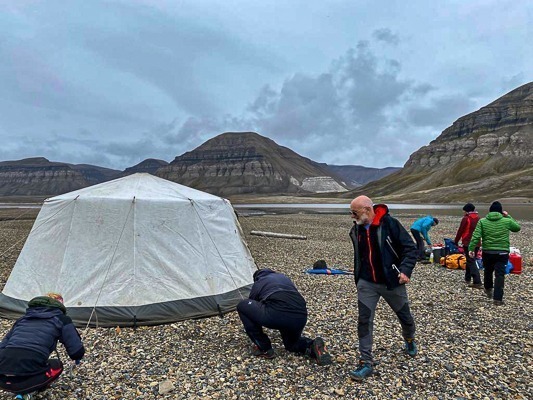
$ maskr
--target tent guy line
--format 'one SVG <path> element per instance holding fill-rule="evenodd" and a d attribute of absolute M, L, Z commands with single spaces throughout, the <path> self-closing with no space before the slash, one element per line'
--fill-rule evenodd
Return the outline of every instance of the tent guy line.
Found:
<path fill-rule="evenodd" d="M 130 208 L 127 214 L 118 239 L 114 248 L 113 254 L 110 260 L 103 280 L 94 305 L 90 315 L 85 330 L 89 327 L 92 317 L 95 314 L 97 305 L 104 287 L 106 283 L 108 275 L 117 251 L 119 245 L 123 235 L 124 231 L 130 215 L 135 203 L 135 196 L 134 196 L 131 203 Z M 96 318 L 96 327 L 98 327 L 98 321 Z"/>

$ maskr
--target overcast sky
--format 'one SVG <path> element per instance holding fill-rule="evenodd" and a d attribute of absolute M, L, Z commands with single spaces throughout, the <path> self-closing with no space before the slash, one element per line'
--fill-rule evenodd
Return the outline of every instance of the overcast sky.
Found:
<path fill-rule="evenodd" d="M 42 156 L 54 161 L 93 164 L 122 170 L 150 157 L 169 161 L 225 131 L 255 131 L 317 162 L 375 167 L 402 166 L 413 152 L 433 140 L 456 119 L 487 104 L 516 87 L 533 80 L 533 2 L 529 0 L 397 0 L 290 0 L 72 1 L 0 0 L 0 161 Z"/>

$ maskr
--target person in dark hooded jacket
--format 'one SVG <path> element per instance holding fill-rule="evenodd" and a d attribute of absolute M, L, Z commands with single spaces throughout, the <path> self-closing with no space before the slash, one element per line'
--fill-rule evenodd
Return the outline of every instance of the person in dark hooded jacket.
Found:
<path fill-rule="evenodd" d="M 67 316 L 62 296 L 55 293 L 50 293 L 45 296 L 36 297 L 29 301 L 26 313 L 19 319 L 15 323 L 0 343 L 0 388 L 6 391 L 26 396 L 30 393 L 44 390 L 54 381 L 58 379 L 63 370 L 63 363 L 58 359 L 50 359 L 51 352 L 55 352 L 58 340 L 63 343 L 69 357 L 77 363 L 83 358 L 85 350 L 78 332 L 72 322 L 71 318 Z"/>
<path fill-rule="evenodd" d="M 313 340 L 301 335 L 307 322 L 307 311 L 306 302 L 290 279 L 285 275 L 269 269 L 260 269 L 253 274 L 254 283 L 249 294 L 249 299 L 242 300 L 237 307 L 238 313 L 247 334 L 254 344 L 252 354 L 257 357 L 272 358 L 276 355 L 269 338 L 263 331 L 263 327 L 279 330 L 286 350 L 295 353 L 308 356 L 315 359 L 318 365 L 327 365 L 332 363 L 331 357 L 327 350 L 323 339 L 318 337 Z"/>
<path fill-rule="evenodd" d="M 388 207 L 383 204 L 374 205 L 371 199 L 366 196 L 359 196 L 350 203 L 350 210 L 354 224 L 349 234 L 354 248 L 354 275 L 357 289 L 358 307 L 358 332 L 360 360 L 357 368 L 349 373 L 350 377 L 355 380 L 361 381 L 373 374 L 373 357 L 372 353 L 373 335 L 373 322 L 377 305 L 382 296 L 396 314 L 399 319 L 405 344 L 406 353 L 413 358 L 418 353 L 415 338 L 415 323 L 409 307 L 408 295 L 405 285 L 410 282 L 411 274 L 417 259 L 417 248 L 411 237 L 399 221 L 389 215 Z"/>

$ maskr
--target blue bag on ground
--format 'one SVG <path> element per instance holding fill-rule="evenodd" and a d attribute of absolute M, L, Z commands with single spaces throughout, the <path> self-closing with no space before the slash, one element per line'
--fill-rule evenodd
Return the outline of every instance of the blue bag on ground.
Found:
<path fill-rule="evenodd" d="M 444 238 L 445 246 L 445 254 L 447 255 L 452 254 L 456 254 L 460 253 L 458 246 L 455 244 L 453 240 L 448 238 Z"/>
<path fill-rule="evenodd" d="M 316 274 L 335 275 L 349 275 L 353 274 L 351 272 L 337 269 L 331 269 L 327 268 L 329 269 L 308 269 L 306 272 L 310 274 Z"/>

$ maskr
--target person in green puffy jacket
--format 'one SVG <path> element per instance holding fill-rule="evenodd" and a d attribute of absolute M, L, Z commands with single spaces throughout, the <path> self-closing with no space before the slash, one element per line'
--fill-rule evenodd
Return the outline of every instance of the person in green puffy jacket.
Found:
<path fill-rule="evenodd" d="M 510 239 L 509 241 L 510 232 L 518 232 L 521 228 L 519 224 L 505 211 L 504 212 L 500 202 L 496 201 L 490 205 L 489 212 L 485 218 L 480 219 L 474 231 L 468 248 L 470 257 L 473 257 L 476 244 L 481 240 L 482 244 L 482 258 L 484 269 L 484 284 L 485 292 L 489 298 L 493 298 L 494 305 L 503 305 L 505 270 L 509 259 Z M 493 283 L 493 276 L 495 273 L 495 278 Z"/>

